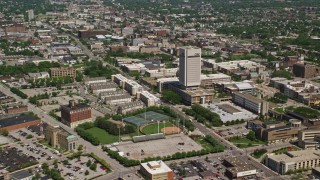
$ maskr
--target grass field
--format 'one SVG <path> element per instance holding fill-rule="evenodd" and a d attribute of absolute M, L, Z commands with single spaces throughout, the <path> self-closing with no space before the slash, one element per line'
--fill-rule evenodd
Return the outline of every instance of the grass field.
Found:
<path fill-rule="evenodd" d="M 152 123 L 154 124 L 150 124 L 144 127 L 141 131 L 143 134 L 153 134 L 158 133 L 158 123 Z M 170 127 L 175 126 L 170 122 L 166 122 L 165 125 L 165 127 Z M 164 127 L 164 122 L 160 122 L 159 125 L 160 128 L 159 128 L 161 132 L 162 127 L 163 129 Z"/>
<path fill-rule="evenodd" d="M 118 142 L 119 138 L 118 136 L 115 136 L 108 133 L 105 130 L 95 127 L 92 128 L 87 130 L 86 131 L 90 133 L 95 137 L 97 137 L 100 141 L 101 144 L 108 144 L 116 142 Z"/>
<path fill-rule="evenodd" d="M 245 148 L 254 146 L 264 144 L 266 143 L 260 140 L 252 141 L 248 139 L 245 137 L 233 137 L 232 139 L 231 137 L 229 141 L 231 142 L 240 148 Z"/>

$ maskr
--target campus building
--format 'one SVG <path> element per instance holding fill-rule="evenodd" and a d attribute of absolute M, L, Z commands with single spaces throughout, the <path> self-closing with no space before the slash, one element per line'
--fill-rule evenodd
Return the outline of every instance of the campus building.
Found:
<path fill-rule="evenodd" d="M 152 106 L 158 105 L 160 103 L 160 99 L 151 93 L 147 91 L 143 91 L 137 95 L 139 96 L 139 97 L 141 101 L 145 103 L 147 107 Z"/>
<path fill-rule="evenodd" d="M 80 124 L 84 123 L 85 122 L 91 122 L 92 120 L 91 109 L 92 109 L 89 105 L 81 104 L 76 104 L 74 100 L 70 100 L 68 105 L 62 105 L 60 109 L 61 109 L 61 118 L 62 122 L 72 128 L 74 128 Z"/>
<path fill-rule="evenodd" d="M 257 171 L 255 167 L 246 161 L 237 157 L 228 157 L 226 158 L 225 158 L 223 163 L 226 167 L 226 174 L 230 179 L 234 179 L 243 178 L 247 176 L 256 175 L 257 173 Z"/>
<path fill-rule="evenodd" d="M 257 114 L 267 115 L 269 108 L 269 103 L 250 94 L 246 93 L 233 92 L 232 99 L 234 103 L 251 111 Z"/>
<path fill-rule="evenodd" d="M 266 166 L 273 170 L 274 171 L 279 173 L 280 174 L 284 174 L 290 170 L 295 170 L 311 168 L 316 167 L 320 165 L 320 151 L 316 150 L 302 150 L 298 151 L 289 151 L 285 153 L 277 155 L 273 153 L 267 155 L 266 162 Z"/>
<path fill-rule="evenodd" d="M 68 77 L 75 78 L 76 76 L 76 69 L 72 67 L 60 67 L 58 68 L 50 68 L 50 76 L 53 77 Z"/>
<path fill-rule="evenodd" d="M 0 119 L 0 130 L 6 129 L 6 130 L 10 131 L 23 128 L 30 126 L 37 125 L 41 123 L 41 121 L 38 117 L 28 114 L 18 114 L 20 115 L 13 116 L 6 118 Z"/>
<path fill-rule="evenodd" d="M 136 94 L 143 91 L 143 87 L 139 84 L 136 82 L 132 80 L 128 79 L 122 75 L 120 74 L 115 74 L 117 75 L 112 75 L 112 81 L 119 85 L 119 86 L 123 88 L 127 91 L 133 96 L 138 95 Z"/>
<path fill-rule="evenodd" d="M 311 64 L 301 63 L 297 63 L 293 65 L 293 72 L 292 70 L 293 74 L 297 77 L 306 78 L 312 78 L 318 76 L 320 72 L 320 68 L 316 66 Z"/>
<path fill-rule="evenodd" d="M 5 110 L 6 114 L 16 114 L 21 113 L 28 112 L 28 106 L 26 105 L 16 105 L 14 106 L 8 106 Z"/>
<path fill-rule="evenodd" d="M 318 149 L 320 146 L 320 128 L 315 128 L 313 129 L 305 129 L 298 132 L 298 143 L 299 147 L 306 149 Z"/>
<path fill-rule="evenodd" d="M 174 174 L 172 170 L 162 161 L 150 161 L 152 162 L 141 163 L 140 166 L 140 171 L 144 176 L 146 179 L 147 180 L 173 180 L 174 178 Z"/>
<path fill-rule="evenodd" d="M 77 150 L 78 146 L 78 138 L 75 136 L 69 133 L 65 130 L 62 128 L 58 126 L 52 126 L 48 125 L 45 130 L 45 138 L 46 140 L 52 147 L 57 148 L 58 148 L 70 151 L 75 150 Z"/>
<path fill-rule="evenodd" d="M 184 48 L 180 48 L 179 53 L 179 82 L 185 89 L 188 88 L 196 87 L 200 86 L 201 65 L 201 48 L 198 48 L 186 47 Z"/>

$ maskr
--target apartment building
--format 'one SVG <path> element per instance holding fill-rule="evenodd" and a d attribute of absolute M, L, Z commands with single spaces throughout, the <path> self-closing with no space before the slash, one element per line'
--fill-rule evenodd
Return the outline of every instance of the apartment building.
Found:
<path fill-rule="evenodd" d="M 116 91 L 118 87 L 117 86 L 116 84 L 112 82 L 112 83 L 92 84 L 90 85 L 90 89 L 92 93 L 98 95 L 102 92 L 105 92 Z"/>
<path fill-rule="evenodd" d="M 123 88 L 127 91 L 132 95 L 134 96 L 138 93 L 143 91 L 143 87 L 139 84 L 136 82 L 132 80 L 128 79 L 122 75 L 120 74 L 115 74 L 117 75 L 112 75 L 112 81 L 119 85 L 119 86 Z"/>
<path fill-rule="evenodd" d="M 131 96 L 129 94 L 125 93 L 126 94 L 120 94 L 112 96 L 105 97 L 104 100 L 106 104 L 115 105 L 127 103 L 130 103 L 132 100 Z"/>
<path fill-rule="evenodd" d="M 85 85 L 89 85 L 99 83 L 107 83 L 107 79 L 104 77 L 97 77 L 89 78 L 91 77 L 87 77 L 84 79 Z"/>
<path fill-rule="evenodd" d="M 48 143 L 53 147 L 63 149 L 68 151 L 72 151 L 77 150 L 79 142 L 77 137 L 69 133 L 65 130 L 59 126 L 55 126 L 47 125 L 45 131 L 45 138 Z"/>
<path fill-rule="evenodd" d="M 68 77 L 66 76 L 73 78 L 77 77 L 76 76 L 76 69 L 72 67 L 60 67 L 58 68 L 50 68 L 50 76 L 53 77 Z"/>
<path fill-rule="evenodd" d="M 145 106 L 143 102 L 139 101 L 135 101 L 135 102 L 126 103 L 124 104 L 120 104 L 118 107 L 117 113 L 120 114 L 125 114 L 129 112 L 132 112 L 136 110 L 144 108 L 144 106 Z"/>
<path fill-rule="evenodd" d="M 141 101 L 145 103 L 147 107 L 152 106 L 158 105 L 160 102 L 160 98 L 159 98 L 147 91 L 142 91 L 142 92 L 138 94 L 138 98 L 139 97 Z"/>
<path fill-rule="evenodd" d="M 92 117 L 91 110 L 92 109 L 89 105 L 81 104 L 76 104 L 74 100 L 70 100 L 68 105 L 61 105 L 60 110 L 61 108 L 61 118 L 62 122 L 72 128 L 74 128 L 80 124 L 84 123 L 85 122 L 90 122 L 92 121 Z"/>

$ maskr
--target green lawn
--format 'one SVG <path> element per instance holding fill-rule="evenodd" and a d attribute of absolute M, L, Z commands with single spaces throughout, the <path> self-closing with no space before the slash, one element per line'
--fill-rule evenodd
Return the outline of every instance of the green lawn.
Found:
<path fill-rule="evenodd" d="M 144 127 L 141 131 L 143 134 L 153 134 L 158 133 L 158 123 L 152 123 L 154 124 L 150 124 Z M 159 129 L 161 133 L 161 129 L 164 128 L 164 122 L 160 122 L 159 125 Z M 165 125 L 165 127 L 170 127 L 175 126 L 170 122 L 166 122 Z"/>
<path fill-rule="evenodd" d="M 90 133 L 95 137 L 97 137 L 100 141 L 101 144 L 108 144 L 116 142 L 118 142 L 119 138 L 118 136 L 115 136 L 108 133 L 105 130 L 95 127 L 92 128 L 87 130 L 86 131 Z"/>
<path fill-rule="evenodd" d="M 251 147 L 257 145 L 264 144 L 266 143 L 260 140 L 252 141 L 244 137 L 233 137 L 232 139 L 231 137 L 229 141 L 236 145 L 240 148 L 242 148 Z"/>

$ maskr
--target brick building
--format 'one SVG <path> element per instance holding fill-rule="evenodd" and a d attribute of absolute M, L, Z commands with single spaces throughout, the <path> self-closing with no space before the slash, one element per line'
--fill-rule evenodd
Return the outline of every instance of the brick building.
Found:
<path fill-rule="evenodd" d="M 58 68 L 50 68 L 50 76 L 53 77 L 65 77 L 70 76 L 68 77 L 75 78 L 76 76 L 76 69 L 72 67 L 60 67 Z"/>
<path fill-rule="evenodd" d="M 74 128 L 80 124 L 84 123 L 85 122 L 91 122 L 92 120 L 91 107 L 87 105 L 83 104 L 76 104 L 74 100 L 70 100 L 68 105 L 62 105 L 61 108 L 61 116 L 62 122 L 72 128 Z"/>
<path fill-rule="evenodd" d="M 98 35 L 107 35 L 107 31 L 105 30 L 100 29 L 98 30 L 82 30 L 78 31 L 78 37 L 81 38 L 93 38 L 97 36 Z"/>
<path fill-rule="evenodd" d="M 16 114 L 26 112 L 28 111 L 28 106 L 26 105 L 17 105 L 15 106 L 11 106 L 7 107 L 5 111 L 7 115 L 8 114 Z"/>
<path fill-rule="evenodd" d="M 293 65 L 293 73 L 296 77 L 307 78 L 311 78 L 315 77 L 319 75 L 319 72 L 320 68 L 314 65 L 304 63 L 304 64 L 301 63 L 297 63 Z"/>
<path fill-rule="evenodd" d="M 0 130 L 6 129 L 6 130 L 10 131 L 23 128 L 26 127 L 40 124 L 41 122 L 41 120 L 37 117 L 27 114 L 19 114 L 19 115 L 6 118 L 2 119 L 0 119 Z"/>

